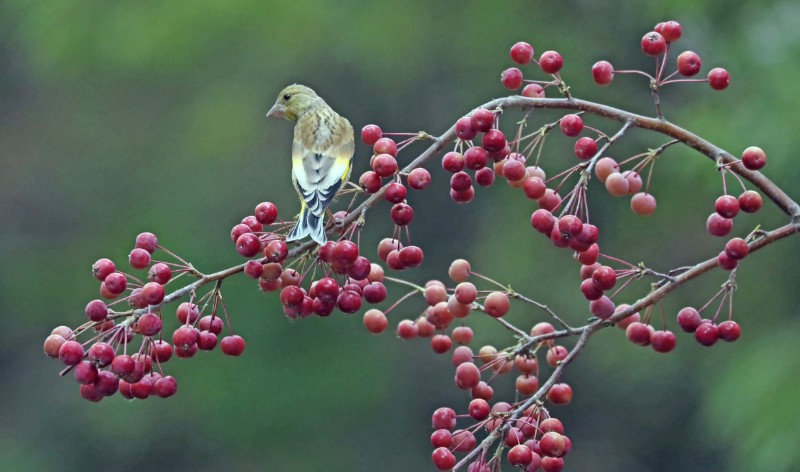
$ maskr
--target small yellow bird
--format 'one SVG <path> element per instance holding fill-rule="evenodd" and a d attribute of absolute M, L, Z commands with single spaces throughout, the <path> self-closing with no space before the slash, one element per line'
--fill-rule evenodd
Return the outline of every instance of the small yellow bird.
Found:
<path fill-rule="evenodd" d="M 301 202 L 301 210 L 297 223 L 287 236 L 285 241 L 295 241 L 309 236 L 320 245 L 325 244 L 327 240 L 324 228 L 324 213 L 330 204 L 338 189 L 348 181 L 352 170 L 351 162 L 354 151 L 354 131 L 349 121 L 335 112 L 330 106 L 310 88 L 299 84 L 293 84 L 283 89 L 266 117 L 280 117 L 295 122 L 292 152 L 292 180 Z"/>

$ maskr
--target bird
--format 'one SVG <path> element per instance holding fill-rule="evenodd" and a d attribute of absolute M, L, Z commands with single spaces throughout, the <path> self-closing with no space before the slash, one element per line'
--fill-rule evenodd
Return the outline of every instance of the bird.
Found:
<path fill-rule="evenodd" d="M 284 118 L 295 123 L 292 151 L 292 181 L 301 202 L 301 211 L 294 227 L 290 230 L 285 239 L 287 242 L 301 240 L 309 236 L 320 245 L 324 245 L 327 241 L 324 222 L 324 214 L 339 189 L 348 182 L 352 171 L 352 159 L 355 149 L 353 128 L 348 120 L 334 111 L 315 91 L 305 85 L 293 84 L 281 90 L 274 104 L 267 113 L 267 117 Z"/>

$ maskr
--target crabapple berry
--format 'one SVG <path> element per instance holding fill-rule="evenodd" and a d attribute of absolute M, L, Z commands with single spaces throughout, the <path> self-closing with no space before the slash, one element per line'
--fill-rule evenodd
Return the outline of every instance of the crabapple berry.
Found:
<path fill-rule="evenodd" d="M 719 338 L 718 335 L 718 330 L 717 326 L 712 323 L 701 323 L 694 332 L 696 340 L 701 344 L 708 347 L 716 343 Z"/>
<path fill-rule="evenodd" d="M 709 216 L 706 222 L 706 228 L 710 235 L 721 237 L 726 236 L 732 229 L 733 225 L 733 221 L 720 215 L 719 213 L 715 212 Z"/>
<path fill-rule="evenodd" d="M 372 124 L 368 124 L 362 128 L 361 133 L 361 137 L 365 145 L 372 146 L 382 137 L 382 132 L 381 128 L 376 125 Z"/>
<path fill-rule="evenodd" d="M 583 129 L 584 125 L 583 121 L 579 115 L 573 114 L 568 114 L 563 116 L 559 124 L 561 130 L 564 135 L 570 137 L 574 137 L 578 136 Z"/>
<path fill-rule="evenodd" d="M 746 242 L 741 238 L 733 238 L 726 243 L 725 248 L 725 253 L 731 258 L 736 260 L 740 260 L 746 257 L 749 252 L 749 248 Z"/>
<path fill-rule="evenodd" d="M 520 88 L 522 84 L 523 80 L 523 75 L 521 71 L 516 67 L 512 67 L 505 70 L 501 75 L 501 81 L 504 87 L 510 90 L 516 90 Z"/>
<path fill-rule="evenodd" d="M 393 157 L 396 157 L 398 149 L 396 143 L 391 138 L 383 138 L 378 139 L 373 146 L 373 151 L 376 156 L 383 154 L 387 154 Z"/>
<path fill-rule="evenodd" d="M 654 31 L 644 35 L 641 41 L 641 48 L 644 53 L 650 56 L 657 56 L 663 53 L 666 49 L 666 44 L 667 42 L 663 35 Z"/>
<path fill-rule="evenodd" d="M 273 223 L 277 218 L 278 214 L 278 210 L 276 205 L 270 202 L 262 202 L 255 208 L 254 215 L 257 221 L 263 225 L 268 225 Z"/>
<path fill-rule="evenodd" d="M 756 212 L 761 208 L 762 204 L 762 199 L 759 193 L 751 190 L 749 190 L 742 193 L 739 197 L 739 204 L 741 211 L 748 213 L 752 213 Z"/>
<path fill-rule="evenodd" d="M 695 53 L 691 51 L 684 51 L 677 58 L 677 68 L 679 73 L 684 76 L 689 77 L 696 75 L 700 71 L 702 64 L 700 57 Z"/>
<path fill-rule="evenodd" d="M 543 87 L 539 84 L 535 83 L 532 83 L 525 86 L 522 91 L 521 95 L 525 97 L 532 98 L 545 98 L 545 91 Z"/>
<path fill-rule="evenodd" d="M 431 182 L 431 176 L 429 172 L 425 169 L 420 167 L 412 170 L 409 174 L 407 178 L 408 186 L 415 190 L 423 190 L 427 188 Z"/>
<path fill-rule="evenodd" d="M 695 332 L 702 322 L 702 318 L 697 310 L 691 307 L 685 307 L 678 312 L 677 321 L 682 330 L 688 333 L 692 333 Z"/>
<path fill-rule="evenodd" d="M 730 75 L 725 69 L 721 68 L 715 68 L 708 72 L 708 82 L 712 89 L 717 90 L 724 90 L 729 86 L 730 82 Z"/>
<path fill-rule="evenodd" d="M 534 52 L 533 47 L 529 43 L 525 42 L 517 42 L 511 47 L 510 51 L 510 55 L 513 61 L 518 64 L 523 65 L 528 64 L 532 60 Z"/>
<path fill-rule="evenodd" d="M 485 132 L 489 131 L 492 127 L 494 123 L 494 114 L 490 110 L 484 109 L 478 109 L 471 115 L 471 119 L 472 127 L 476 130 L 480 132 Z"/>
<path fill-rule="evenodd" d="M 641 216 L 650 216 L 656 209 L 657 204 L 655 197 L 651 194 L 641 192 L 634 195 L 631 200 L 631 208 L 633 212 Z"/>
<path fill-rule="evenodd" d="M 245 344 L 244 339 L 237 335 L 231 335 L 223 338 L 220 343 L 221 349 L 224 354 L 231 356 L 240 356 L 243 352 L 245 348 Z"/>
<path fill-rule="evenodd" d="M 665 329 L 664 331 L 654 331 L 651 335 L 651 346 L 656 352 L 667 353 L 673 350 L 676 345 L 676 338 L 674 333 Z"/>
<path fill-rule="evenodd" d="M 129 262 L 131 266 L 136 269 L 142 269 L 147 268 L 150 262 L 151 258 L 151 254 L 146 250 L 142 248 L 137 247 L 132 250 L 129 255 Z"/>
<path fill-rule="evenodd" d="M 762 168 L 766 165 L 766 154 L 760 147 L 752 146 L 747 148 L 743 151 L 741 159 L 744 166 L 750 170 L 758 170 Z"/>
<path fill-rule="evenodd" d="M 545 51 L 540 57 L 539 61 L 539 65 L 542 71 L 548 74 L 555 74 L 559 72 L 563 65 L 563 58 L 558 52 L 554 51 Z"/>
<path fill-rule="evenodd" d="M 470 117 L 461 117 L 456 123 L 456 135 L 460 140 L 468 141 L 474 138 L 477 134 L 477 130 L 473 127 L 472 122 Z"/>
<path fill-rule="evenodd" d="M 613 81 L 614 75 L 614 69 L 611 63 L 603 60 L 595 63 L 592 68 L 592 72 L 594 81 L 599 85 L 603 86 L 608 85 Z"/>
<path fill-rule="evenodd" d="M 735 217 L 738 213 L 740 208 L 738 199 L 730 195 L 724 195 L 717 198 L 715 202 L 715 211 L 722 217 L 730 219 Z"/>
<path fill-rule="evenodd" d="M 729 320 L 721 323 L 717 326 L 717 330 L 718 338 L 724 341 L 729 342 L 733 342 L 739 339 L 741 335 L 741 329 L 739 325 L 735 321 Z"/>
<path fill-rule="evenodd" d="M 589 137 L 584 137 L 577 140 L 574 146 L 574 153 L 578 158 L 583 160 L 587 160 L 591 158 L 596 154 L 598 149 L 597 142 L 593 139 Z"/>

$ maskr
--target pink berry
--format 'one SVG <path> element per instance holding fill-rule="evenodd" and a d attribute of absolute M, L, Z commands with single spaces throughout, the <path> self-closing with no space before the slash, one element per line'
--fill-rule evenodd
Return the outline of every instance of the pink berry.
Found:
<path fill-rule="evenodd" d="M 682 32 L 682 28 L 680 24 L 676 21 L 671 20 L 660 24 L 661 28 L 657 31 L 662 34 L 667 42 L 674 42 L 681 38 Z"/>
<path fill-rule="evenodd" d="M 135 242 L 135 247 L 143 249 L 149 253 L 152 254 L 155 250 L 157 246 L 157 240 L 156 236 L 152 233 L 144 232 L 137 235 Z"/>
<path fill-rule="evenodd" d="M 697 310 L 691 307 L 685 307 L 678 312 L 677 321 L 682 330 L 689 333 L 695 332 L 702 322 L 701 316 Z"/>
<path fill-rule="evenodd" d="M 545 91 L 543 87 L 539 84 L 535 83 L 532 83 L 525 86 L 521 94 L 522 96 L 530 98 L 545 98 Z"/>
<path fill-rule="evenodd" d="M 396 157 L 398 150 L 395 141 L 390 138 L 379 138 L 373 146 L 373 151 L 376 156 L 383 154 L 388 154 L 393 157 Z"/>
<path fill-rule="evenodd" d="M 129 262 L 131 266 L 136 269 L 142 269 L 146 268 L 150 264 L 151 256 L 149 252 L 142 248 L 134 248 L 129 255 Z"/>
<path fill-rule="evenodd" d="M 107 318 L 108 313 L 108 309 L 105 303 L 101 300 L 93 300 L 88 303 L 85 309 L 85 313 L 90 320 L 96 322 L 102 321 Z"/>
<path fill-rule="evenodd" d="M 372 168 L 378 176 L 385 178 L 392 176 L 398 171 L 398 165 L 395 157 L 387 153 L 376 155 L 372 163 Z"/>
<path fill-rule="evenodd" d="M 422 168 L 416 168 L 411 171 L 408 176 L 407 180 L 409 187 L 415 190 L 424 190 L 430 185 L 431 181 L 431 175 L 426 169 Z"/>
<path fill-rule="evenodd" d="M 651 194 L 641 192 L 634 195 L 631 200 L 631 208 L 634 213 L 641 216 L 649 216 L 655 211 L 657 206 L 655 197 Z"/>
<path fill-rule="evenodd" d="M 114 263 L 110 259 L 102 258 L 95 262 L 92 267 L 92 271 L 95 278 L 101 281 L 105 280 L 107 276 L 114 272 L 115 272 L 116 268 Z"/>

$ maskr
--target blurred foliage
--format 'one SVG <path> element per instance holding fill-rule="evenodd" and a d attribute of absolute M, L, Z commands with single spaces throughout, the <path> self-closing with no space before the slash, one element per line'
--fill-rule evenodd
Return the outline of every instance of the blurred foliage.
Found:
<path fill-rule="evenodd" d="M 791 164 L 800 101 L 792 78 L 800 75 L 800 4 L 792 1 L 627 2 L 591 1 L 331 2 L 191 1 L 7 0 L 0 4 L 0 255 L 0 334 L 0 366 L 5 382 L 0 409 L 0 470 L 136 470 L 156 464 L 174 470 L 429 470 L 429 419 L 432 409 L 445 403 L 463 410 L 467 401 L 451 384 L 450 358 L 432 355 L 424 341 L 406 343 L 366 334 L 357 315 L 288 322 L 273 296 L 261 294 L 243 279 L 225 284 L 235 327 L 249 341 L 244 357 L 230 360 L 217 352 L 167 366 L 179 380 L 179 396 L 167 401 L 125 402 L 118 397 L 93 405 L 80 399 L 74 382 L 56 377 L 59 366 L 41 355 L 41 342 L 54 325 L 81 323 L 83 306 L 98 290 L 87 269 L 99 256 L 124 261 L 136 234 L 145 229 L 205 271 L 240 262 L 228 241 L 228 229 L 262 200 L 275 201 L 285 217 L 296 212 L 295 197 L 288 182 L 290 126 L 263 118 L 280 87 L 295 81 L 311 85 L 358 128 L 373 121 L 387 130 L 440 132 L 478 104 L 505 93 L 498 81 L 501 70 L 512 65 L 506 51 L 517 40 L 531 41 L 538 52 L 555 48 L 565 55 L 564 75 L 577 96 L 651 114 L 647 84 L 635 76 L 619 76 L 609 88 L 595 87 L 588 72 L 592 62 L 604 58 L 624 68 L 652 67 L 638 50 L 639 38 L 658 21 L 675 18 L 685 26 L 679 46 L 700 53 L 706 70 L 722 64 L 734 76 L 730 90 L 714 94 L 704 85 L 682 84 L 664 92 L 666 116 L 735 153 L 754 143 L 768 150 L 767 174 L 786 189 L 797 189 L 798 167 Z M 676 352 L 666 357 L 628 344 L 615 328 L 598 335 L 566 376 L 577 392 L 571 407 L 557 409 L 575 446 L 567 461 L 570 470 L 788 470 L 800 469 L 800 455 L 793 443 L 800 428 L 796 373 L 800 359 L 791 339 L 797 330 L 797 240 L 774 245 L 743 263 L 734 311 L 745 331 L 740 343 L 706 349 L 680 334 Z M 475 268 L 545 302 L 576 323 L 587 317 L 570 257 L 543 244 L 527 225 L 532 206 L 503 185 L 479 190 L 474 205 L 454 206 L 446 196 L 443 173 L 433 161 L 434 189 L 409 197 L 418 210 L 411 234 L 426 250 L 425 268 L 407 274 L 415 280 L 445 276 L 450 259 L 468 255 Z M 704 233 L 704 221 L 721 189 L 713 164 L 690 150 L 673 148 L 659 162 L 652 189 L 659 199 L 659 211 L 650 219 L 632 218 L 625 202 L 592 188 L 592 220 L 601 222 L 603 251 L 666 269 L 712 255 L 722 244 Z M 725 278 L 716 273 L 668 297 L 662 304 L 669 325 L 680 306 L 703 303 Z M 761 213 L 736 220 L 739 235 L 760 223 L 771 228 L 785 221 L 769 203 Z M 664 141 L 639 130 L 612 150 L 623 157 Z M 362 247 L 371 248 L 388 230 L 385 207 L 372 212 Z M 565 139 L 551 140 L 544 166 L 552 172 L 571 159 Z M 474 319 L 479 342 L 508 343 L 507 335 L 486 319 Z M 510 318 L 525 325 L 541 320 L 541 314 L 520 308 Z M 367 168 L 368 148 L 358 147 L 355 175 Z M 412 316 L 419 307 L 411 304 L 391 317 Z M 590 124 L 612 132 L 615 127 L 591 117 Z"/>

